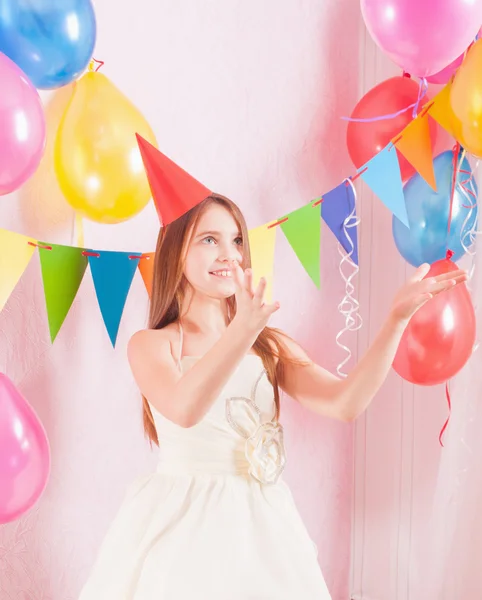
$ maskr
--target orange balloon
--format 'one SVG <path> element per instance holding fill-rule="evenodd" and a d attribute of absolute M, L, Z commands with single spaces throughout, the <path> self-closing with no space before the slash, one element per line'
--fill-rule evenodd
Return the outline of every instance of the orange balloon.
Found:
<path fill-rule="evenodd" d="M 97 222 L 113 224 L 127 220 L 141 211 L 150 200 L 151 194 L 135 134 L 138 133 L 157 146 L 153 131 L 143 116 L 124 94 L 117 89 L 104 74 L 92 71 L 85 74 L 75 85 L 71 100 L 60 123 L 56 139 L 54 158 L 55 170 L 62 191 L 69 204 L 87 218 Z"/>
<path fill-rule="evenodd" d="M 457 71 L 451 87 L 450 96 L 450 102 L 454 117 L 454 131 L 458 140 L 467 151 L 478 157 L 482 157 L 482 38 L 469 49 L 464 61 Z"/>
<path fill-rule="evenodd" d="M 471 355 L 475 341 L 475 314 L 470 295 L 465 284 L 461 283 L 455 287 L 436 296 L 419 309 L 411 319 L 402 337 L 393 365 L 396 372 L 406 380 L 419 385 L 435 385 L 448 381 L 463 367 Z M 458 269 L 457 265 L 448 258 L 433 263 L 426 278 Z"/>

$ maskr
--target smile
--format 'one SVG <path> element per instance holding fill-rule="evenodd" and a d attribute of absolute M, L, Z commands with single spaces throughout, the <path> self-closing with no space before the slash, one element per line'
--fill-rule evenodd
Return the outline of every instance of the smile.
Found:
<path fill-rule="evenodd" d="M 229 270 L 220 270 L 218 271 L 210 272 L 210 274 L 219 277 L 231 277 L 232 275 L 231 271 Z"/>

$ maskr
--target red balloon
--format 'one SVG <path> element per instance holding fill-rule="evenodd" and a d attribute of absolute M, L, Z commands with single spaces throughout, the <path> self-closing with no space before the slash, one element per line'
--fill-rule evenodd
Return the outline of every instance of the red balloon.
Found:
<path fill-rule="evenodd" d="M 396 372 L 407 381 L 421 385 L 436 385 L 447 381 L 460 371 L 471 355 L 474 347 L 476 322 L 474 308 L 466 285 L 462 283 L 434 297 L 418 310 L 411 319 L 402 337 L 393 365 Z M 458 269 L 457 265 L 448 258 L 433 263 L 427 277 L 431 277 Z"/>
<path fill-rule="evenodd" d="M 369 122 L 359 122 L 349 121 L 347 129 L 347 143 L 349 154 L 355 166 L 359 168 L 379 152 L 408 125 L 413 118 L 413 109 L 411 108 L 392 118 Z M 373 118 L 395 113 L 417 102 L 419 91 L 419 84 L 410 78 L 403 76 L 397 76 L 384 81 L 369 91 L 356 105 L 351 116 L 352 118 L 361 119 Z M 411 165 L 397 150 L 403 182 L 407 181 L 416 171 Z M 430 119 L 429 124 L 433 149 L 437 133 L 437 124 Z M 426 94 L 420 102 L 419 111 L 429 99 Z"/>

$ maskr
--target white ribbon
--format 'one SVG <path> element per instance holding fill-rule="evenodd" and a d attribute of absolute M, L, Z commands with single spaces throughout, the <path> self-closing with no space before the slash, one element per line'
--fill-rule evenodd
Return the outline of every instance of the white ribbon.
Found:
<path fill-rule="evenodd" d="M 356 290 L 352 280 L 359 274 L 359 266 L 351 259 L 354 252 L 354 244 L 347 230 L 356 227 L 360 224 L 360 219 L 356 214 L 356 190 L 351 179 L 345 179 L 352 188 L 354 197 L 354 204 L 352 212 L 345 219 L 343 223 L 343 231 L 350 249 L 347 254 L 342 245 L 338 242 L 338 249 L 341 259 L 339 265 L 339 272 L 345 284 L 345 295 L 338 306 L 338 311 L 345 317 L 345 327 L 336 334 L 336 343 L 347 355 L 343 361 L 338 364 L 337 369 L 337 374 L 341 377 L 346 377 L 348 374 L 343 371 L 343 367 L 348 363 L 352 355 L 351 349 L 340 341 L 342 337 L 345 333 L 358 331 L 363 325 L 362 317 L 359 313 L 359 303 L 354 294 Z M 348 275 L 343 271 L 346 264 L 351 271 Z"/>

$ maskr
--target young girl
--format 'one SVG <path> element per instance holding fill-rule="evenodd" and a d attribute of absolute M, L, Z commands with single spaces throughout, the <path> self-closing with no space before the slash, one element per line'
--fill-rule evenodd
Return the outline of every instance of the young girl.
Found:
<path fill-rule="evenodd" d="M 329 600 L 330 596 L 318 565 L 316 549 L 304 527 L 282 475 L 286 460 L 280 416 L 280 389 L 314 412 L 345 421 L 353 421 L 369 404 L 389 372 L 403 330 L 416 310 L 432 297 L 467 279 L 463 270 L 423 280 L 429 268 L 423 265 L 397 295 L 384 327 L 369 350 L 346 379 L 339 379 L 314 363 L 295 342 L 279 330 L 268 327 L 269 318 L 280 306 L 263 302 L 266 282 L 262 279 L 253 291 L 247 228 L 240 210 L 229 200 L 214 193 L 179 218 L 161 229 L 156 249 L 149 329 L 137 332 L 128 343 L 128 358 L 136 381 L 142 393 L 145 433 L 160 448 L 157 472 L 134 482 L 103 544 L 91 576 L 79 600 Z"/>

